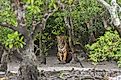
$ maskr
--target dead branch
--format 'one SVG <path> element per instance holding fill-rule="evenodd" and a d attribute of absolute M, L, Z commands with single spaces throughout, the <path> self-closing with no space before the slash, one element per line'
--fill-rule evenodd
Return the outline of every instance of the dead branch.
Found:
<path fill-rule="evenodd" d="M 110 4 L 109 4 L 104 0 L 96 0 L 101 3 L 109 10 L 110 8 Z"/>
<path fill-rule="evenodd" d="M 51 16 L 58 10 L 56 9 L 52 10 L 48 10 L 48 12 L 46 12 L 43 16 L 42 21 L 38 22 L 36 22 L 34 21 L 32 25 L 33 29 L 32 28 L 31 35 L 33 36 L 38 32 L 43 31 L 45 28 L 47 21 L 49 18 Z"/>
<path fill-rule="evenodd" d="M 5 27 L 11 29 L 15 31 L 18 31 L 18 28 L 10 24 L 6 23 L 0 23 L 1 28 L 2 27 Z"/>

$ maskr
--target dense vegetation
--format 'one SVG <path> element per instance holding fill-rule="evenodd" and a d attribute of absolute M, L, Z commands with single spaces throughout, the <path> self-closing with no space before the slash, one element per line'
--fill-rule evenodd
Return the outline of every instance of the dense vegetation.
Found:
<path fill-rule="evenodd" d="M 85 46 L 89 49 L 90 55 L 89 53 L 90 61 L 91 59 L 94 63 L 95 64 L 102 61 L 107 60 L 116 60 L 118 62 L 118 66 L 121 67 L 121 63 L 120 58 L 121 60 L 121 53 L 120 55 L 121 51 L 121 40 L 117 32 L 115 31 L 110 30 L 106 31 L 104 35 L 99 37 L 96 42 L 91 45 L 90 46 L 89 44 Z"/>
<path fill-rule="evenodd" d="M 86 53 L 84 54 L 88 53 L 89 58 L 95 63 L 106 60 L 118 60 L 118 64 L 120 68 L 121 64 L 121 38 L 120 40 L 121 32 L 121 28 L 117 25 L 116 21 L 115 17 L 107 7 L 105 4 L 101 5 L 101 0 L 0 0 L 0 42 L 6 49 L 4 50 L 8 50 L 8 55 L 10 50 L 11 51 L 16 50 L 21 54 L 21 56 L 23 60 L 22 68 L 24 65 L 24 69 L 26 69 L 26 65 L 30 65 L 30 69 L 34 68 L 35 72 L 37 72 L 35 61 L 36 61 L 36 56 L 38 57 L 44 58 L 47 56 L 48 52 L 52 47 L 57 45 L 56 36 L 61 35 L 62 35 L 66 36 L 70 47 L 72 52 L 73 52 L 73 48 L 77 45 L 79 45 L 81 49 Z M 39 50 L 39 55 L 34 54 L 38 51 L 34 51 L 35 47 Z M 39 44 L 38 42 L 39 47 L 34 44 L 34 41 L 36 41 L 39 40 Z M 113 0 L 105 0 L 110 4 L 110 1 L 112 6 Z M 119 5 L 118 6 L 118 11 L 120 12 L 120 0 L 118 0 Z M 108 27 L 111 27 L 112 25 L 112 30 L 108 30 Z M 120 16 L 120 13 L 118 13 L 116 18 Z M 25 76 L 22 72 L 22 77 Z M 45 62 L 42 63 L 46 63 L 46 60 Z M 29 77 L 28 79 L 25 80 L 29 80 Z M 31 74 L 34 75 L 34 73 Z"/>

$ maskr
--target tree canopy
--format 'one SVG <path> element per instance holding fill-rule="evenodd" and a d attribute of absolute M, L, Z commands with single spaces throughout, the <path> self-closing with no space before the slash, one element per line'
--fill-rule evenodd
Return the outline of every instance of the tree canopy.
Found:
<path fill-rule="evenodd" d="M 35 65 L 37 59 L 35 53 L 37 51 L 34 51 L 35 47 L 35 41 L 38 40 L 37 47 L 36 47 L 39 52 L 39 57 L 41 53 L 45 56 L 43 57 L 47 56 L 48 51 L 52 46 L 56 46 L 57 43 L 56 36 L 64 35 L 66 38 L 69 45 L 69 47 L 72 53 L 76 52 L 75 51 L 75 48 L 78 44 L 80 47 L 88 56 L 93 62 L 99 62 L 113 57 L 111 56 L 106 56 L 110 53 L 112 55 L 116 54 L 114 59 L 114 55 L 113 58 L 114 60 L 118 60 L 119 66 L 121 63 L 119 54 L 121 50 L 119 49 L 121 45 L 120 42 L 121 30 L 121 26 L 120 15 L 121 9 L 120 4 L 121 6 L 121 0 L 0 0 L 0 43 L 6 47 L 7 49 L 12 50 L 12 49 L 16 50 L 21 54 L 23 61 L 22 65 L 25 65 L 22 69 L 26 70 L 27 68 L 26 64 L 27 65 L 29 65 L 30 72 L 32 67 L 37 73 L 36 63 Z M 107 29 L 112 26 L 111 31 Z M 98 55 L 102 53 L 104 53 L 104 55 Z M 20 75 L 24 76 L 24 72 Z M 32 80 L 30 79 L 28 78 L 28 80 Z M 31 74 L 34 75 L 34 73 Z M 106 48 L 107 50 L 104 49 Z M 118 54 L 118 59 L 117 57 Z"/>

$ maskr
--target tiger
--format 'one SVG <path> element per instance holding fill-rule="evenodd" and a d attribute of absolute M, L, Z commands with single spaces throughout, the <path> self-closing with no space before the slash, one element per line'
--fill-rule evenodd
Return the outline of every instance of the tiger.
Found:
<path fill-rule="evenodd" d="M 57 40 L 57 44 L 58 42 L 57 46 L 58 50 L 57 55 L 57 57 L 61 64 L 62 63 L 69 63 L 72 59 L 72 55 L 69 51 L 68 45 L 66 40 L 65 37 L 66 36 L 61 36 L 63 35 L 59 36 L 56 36 Z"/>

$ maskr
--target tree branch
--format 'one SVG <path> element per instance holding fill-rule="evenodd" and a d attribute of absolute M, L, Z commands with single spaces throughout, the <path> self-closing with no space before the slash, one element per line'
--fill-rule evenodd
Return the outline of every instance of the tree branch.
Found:
<path fill-rule="evenodd" d="M 6 23 L 0 23 L 1 28 L 2 27 L 5 27 L 11 29 L 15 31 L 19 31 L 18 28 L 10 24 Z"/>
<path fill-rule="evenodd" d="M 45 29 L 45 28 L 47 21 L 49 18 L 51 16 L 58 10 L 56 9 L 52 10 L 50 10 L 46 13 L 43 15 L 42 21 L 34 23 L 36 22 L 33 22 L 32 27 L 33 25 L 33 30 L 31 32 L 32 37 L 33 36 L 37 33 L 35 32 L 39 32 Z"/>
<path fill-rule="evenodd" d="M 117 6 L 118 10 L 116 10 L 120 13 L 121 12 L 121 8 L 120 5 L 117 4 Z"/>
<path fill-rule="evenodd" d="M 53 9 L 55 10 L 49 10 L 49 12 L 45 13 L 43 18 L 42 21 L 43 27 L 43 31 L 45 29 L 46 23 L 49 17 L 53 15 L 57 10 L 58 9 Z"/>
<path fill-rule="evenodd" d="M 0 23 L 1 28 L 2 27 L 5 27 L 10 29 L 14 31 L 18 31 L 20 33 L 26 38 L 28 38 L 28 35 L 26 31 L 28 30 L 21 28 L 23 27 L 17 27 L 7 23 Z"/>
<path fill-rule="evenodd" d="M 29 31 L 27 29 L 25 19 L 25 14 L 26 8 L 25 10 L 26 6 L 24 3 L 23 4 L 21 0 L 10 0 L 11 4 L 11 6 L 16 16 L 17 21 L 18 25 L 17 26 L 18 30 L 17 31 L 23 35 L 26 40 L 26 44 L 30 39 L 31 37 Z"/>
<path fill-rule="evenodd" d="M 105 9 L 106 7 L 109 11 L 110 7 L 110 6 L 106 1 L 102 0 L 96 0 L 105 6 Z"/>
<path fill-rule="evenodd" d="M 111 0 L 111 5 L 110 5 L 106 2 L 103 0 L 96 0 L 98 1 L 104 5 L 108 10 L 110 14 L 111 18 L 112 21 L 111 21 L 115 27 L 115 28 L 119 34 L 121 38 L 121 21 L 119 17 L 118 12 L 120 12 L 121 8 L 120 7 L 117 3 L 116 0 Z"/>
<path fill-rule="evenodd" d="M 22 0 L 10 0 L 11 2 L 12 9 L 13 9 L 15 14 L 16 14 L 17 21 L 18 23 L 18 27 L 25 27 L 26 26 L 25 23 L 25 7 L 26 9 L 25 5 L 20 1 Z"/>

